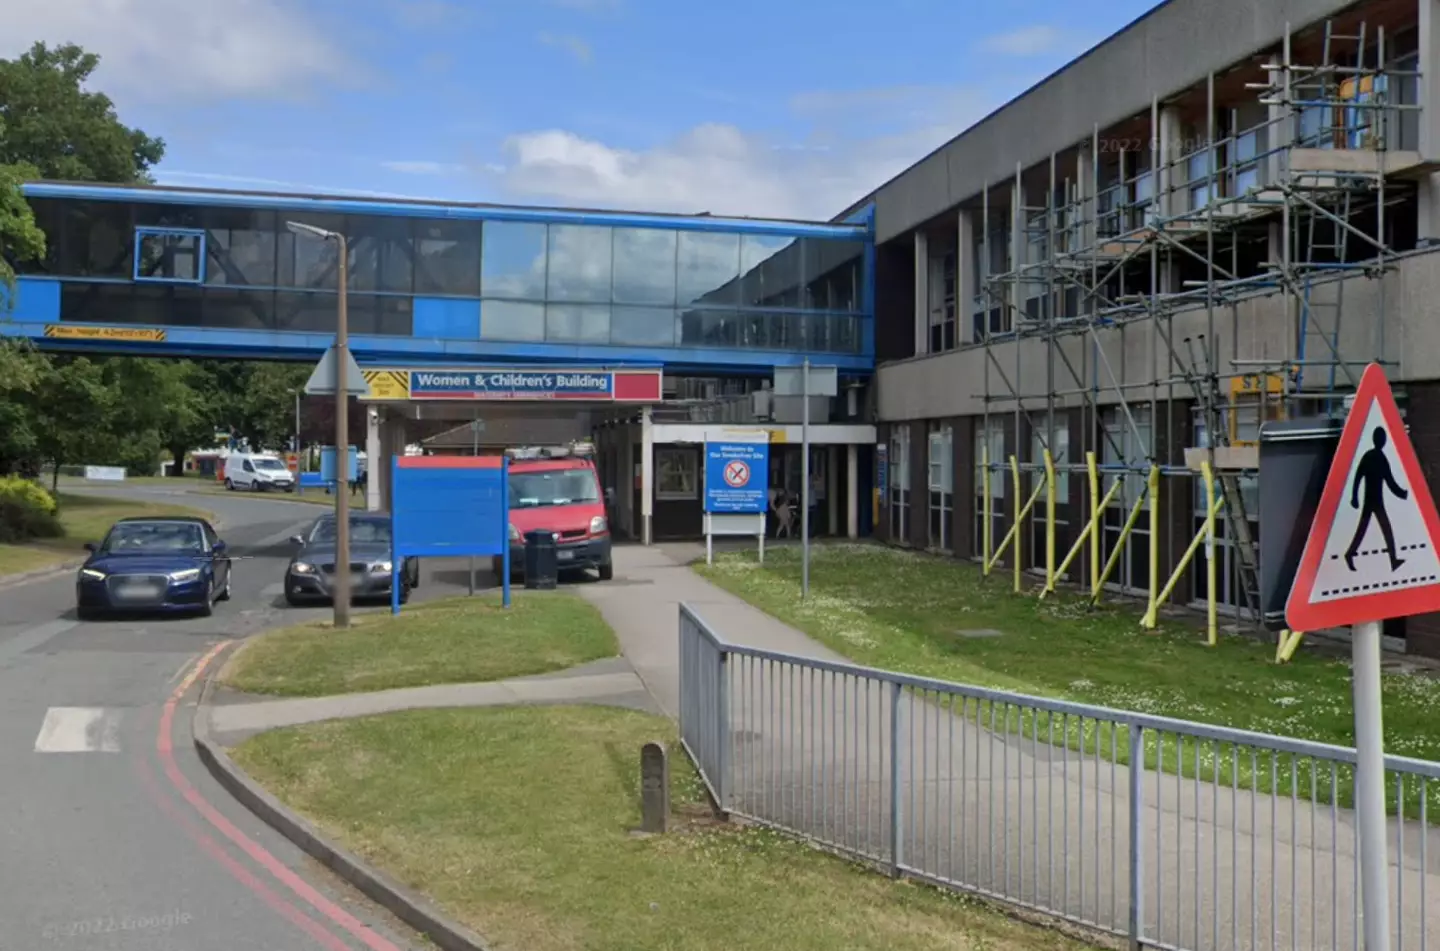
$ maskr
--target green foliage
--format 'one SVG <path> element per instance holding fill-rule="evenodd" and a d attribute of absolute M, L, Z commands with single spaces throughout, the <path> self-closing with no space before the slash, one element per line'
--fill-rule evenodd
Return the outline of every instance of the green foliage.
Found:
<path fill-rule="evenodd" d="M 14 286 L 14 271 L 11 261 L 30 261 L 42 257 L 45 252 L 45 236 L 36 225 L 31 208 L 21 195 L 20 186 L 23 181 L 36 176 L 36 170 L 28 164 L 0 165 L 0 320 L 10 309 L 10 294 Z M 3 113 L 0 113 L 0 144 L 4 141 Z"/>
<path fill-rule="evenodd" d="M 58 517 L 58 508 L 55 498 L 41 486 L 28 479 L 12 476 L 0 478 L 0 543 L 15 543 L 34 539 L 59 537 L 63 532 Z"/>
<path fill-rule="evenodd" d="M 165 142 L 122 124 L 109 97 L 85 87 L 99 63 L 99 57 L 72 43 L 51 47 L 39 42 L 14 60 L 0 60 L 0 113 L 6 120 L 0 131 L 0 165 L 29 164 L 41 179 L 127 183 L 147 181 L 150 168 L 163 158 Z"/>

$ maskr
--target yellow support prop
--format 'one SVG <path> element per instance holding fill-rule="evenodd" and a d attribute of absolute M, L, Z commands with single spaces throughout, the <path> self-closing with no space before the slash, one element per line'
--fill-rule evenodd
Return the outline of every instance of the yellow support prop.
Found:
<path fill-rule="evenodd" d="M 1040 496 L 1043 486 L 1037 486 L 1024 505 L 1018 510 L 1016 523 L 1005 534 L 996 548 L 990 563 L 990 569 L 998 564 L 1001 558 L 1006 552 L 1012 541 L 1016 541 L 1018 550 L 1018 526 L 1030 513 Z"/>
<path fill-rule="evenodd" d="M 1055 574 L 1056 537 L 1055 533 L 1056 513 L 1056 479 L 1052 452 L 1047 448 L 1043 453 L 1047 494 L 1046 510 L 1047 514 L 1046 527 L 1046 590 L 1053 589 Z"/>
<path fill-rule="evenodd" d="M 1205 529 L 1206 535 L 1207 581 L 1207 638 L 1209 646 L 1216 646 L 1218 638 L 1217 560 L 1215 556 L 1215 508 L 1208 505 Z M 1208 499 L 1214 498 L 1214 476 L 1209 462 L 1202 464 L 1202 474 Z"/>
<path fill-rule="evenodd" d="M 1192 561 L 1201 544 L 1207 538 L 1207 528 L 1202 528 L 1194 537 L 1173 573 L 1157 597 L 1156 605 L 1147 611 L 1141 622 L 1143 628 L 1152 629 L 1158 624 L 1158 608 L 1160 604 L 1166 602 Z M 1207 527 L 1213 528 L 1213 518 L 1225 501 L 1222 493 L 1220 496 L 1209 496 L 1207 508 Z M 1202 464 L 1202 471 L 1208 484 L 1213 484 L 1213 478 L 1208 462 Z"/>
<path fill-rule="evenodd" d="M 1107 581 L 1117 564 L 1124 550 L 1125 545 L 1143 509 L 1147 499 L 1147 494 L 1143 493 L 1137 499 L 1126 519 L 1115 547 L 1103 569 L 1099 581 L 1099 586 L 1092 592 L 1091 599 L 1092 606 L 1099 603 L 1103 589 L 1103 584 Z"/>
<path fill-rule="evenodd" d="M 1160 522 L 1159 503 L 1160 470 L 1158 466 L 1152 466 L 1148 479 L 1149 513 L 1149 560 L 1148 613 L 1153 615 L 1156 611 L 1158 590 Z"/>
<path fill-rule="evenodd" d="M 1085 546 L 1095 527 L 1093 519 L 1085 524 L 1066 556 L 1056 570 L 1055 577 L 1048 585 L 1042 596 L 1054 591 L 1058 578 L 1064 576 L 1069 567 Z M 1121 486 L 1117 480 L 1102 500 L 1101 508 L 1107 507 Z"/>
<path fill-rule="evenodd" d="M 1099 523 L 1103 507 L 1099 503 L 1099 477 L 1096 453 L 1092 451 L 1086 454 L 1090 490 L 1091 508 L 1091 522 L 1093 527 L 1090 533 L 1090 574 L 1092 595 L 1099 590 L 1100 580 L 1100 534 Z"/>
<path fill-rule="evenodd" d="M 988 577 L 991 572 L 992 564 L 991 556 L 992 534 L 992 504 L 988 444 L 982 447 L 982 511 L 983 515 L 982 530 L 983 543 L 982 554 L 982 575 Z"/>
<path fill-rule="evenodd" d="M 1021 496 L 1022 489 L 1020 472 L 1017 455 L 1011 454 L 1010 459 L 1015 513 L 1014 524 L 1013 581 L 1013 590 L 1018 595 L 1022 589 L 1022 553 L 1023 521 L 1025 516 L 1022 512 Z M 1028 511 L 1029 505 L 1023 507 Z"/>
<path fill-rule="evenodd" d="M 1278 655 L 1277 662 L 1289 662 L 1293 657 L 1301 643 L 1304 633 L 1303 631 L 1287 631 L 1281 632 L 1281 648 Z"/>

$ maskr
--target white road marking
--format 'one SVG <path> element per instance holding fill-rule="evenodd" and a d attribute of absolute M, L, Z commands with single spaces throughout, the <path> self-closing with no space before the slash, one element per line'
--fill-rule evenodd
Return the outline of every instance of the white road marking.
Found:
<path fill-rule="evenodd" d="M 52 707 L 48 709 L 35 743 L 35 752 L 51 753 L 119 752 L 118 729 L 118 713 L 100 708 L 74 707 Z"/>

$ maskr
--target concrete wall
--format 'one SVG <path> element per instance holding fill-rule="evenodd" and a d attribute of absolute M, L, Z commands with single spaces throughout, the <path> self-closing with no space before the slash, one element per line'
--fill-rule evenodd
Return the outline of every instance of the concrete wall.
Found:
<path fill-rule="evenodd" d="M 1401 259 L 1383 279 L 1354 278 L 1345 282 L 1339 351 L 1350 360 L 1382 359 L 1400 362 L 1391 379 L 1414 381 L 1440 378 L 1440 321 L 1434 316 L 1440 296 L 1440 253 L 1430 252 Z M 881 366 L 877 373 L 879 420 L 886 421 L 983 415 L 987 367 L 983 348 L 972 348 L 938 355 L 895 361 Z M 1145 321 L 1100 331 L 1103 361 L 1089 336 L 1063 337 L 1058 345 L 1085 382 L 1099 383 L 1098 402 L 1119 402 L 1111 374 L 1127 382 L 1147 382 L 1176 375 L 1167 348 L 1154 321 Z M 1297 320 L 1287 312 L 1284 295 L 1269 295 L 1217 308 L 1215 326 L 1223 374 L 1231 372 L 1229 358 L 1281 360 L 1294 357 L 1292 345 Z M 1047 380 L 1047 344 L 1042 338 L 992 344 L 995 359 L 1011 382 L 1018 381 L 1029 408 L 1044 408 Z M 1183 338 L 1208 333 L 1208 314 L 1202 309 L 1176 315 L 1171 340 L 1188 360 Z M 1053 370 L 1056 390 L 1078 388 L 1062 360 L 1056 356 Z M 1010 393 L 993 363 L 989 368 L 989 391 L 992 396 Z M 1329 350 L 1312 337 L 1310 359 L 1330 359 Z M 1127 389 L 1126 399 L 1149 401 L 1149 389 Z M 1080 396 L 1061 400 L 1060 405 L 1080 405 Z M 1173 393 L 1177 399 L 1190 396 L 1182 385 Z M 1334 288 L 1314 292 L 1318 294 L 1333 295 Z"/>
<path fill-rule="evenodd" d="M 1097 123 L 1103 128 L 1149 109 L 1153 95 L 1167 96 L 1203 80 L 1208 74 L 1266 49 L 1282 39 L 1287 23 L 1298 29 L 1353 5 L 1346 0 L 1170 0 L 989 116 L 875 192 L 877 242 L 885 242 L 976 195 L 987 183 L 1014 176 L 1017 159 L 1027 166 L 1091 136 Z M 1016 143 L 1024 143 L 1024 153 L 1019 155 Z"/>

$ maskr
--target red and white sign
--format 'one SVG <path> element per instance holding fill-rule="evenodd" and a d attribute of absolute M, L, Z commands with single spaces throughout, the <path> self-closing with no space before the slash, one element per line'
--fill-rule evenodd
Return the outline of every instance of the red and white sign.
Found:
<path fill-rule="evenodd" d="M 1440 537 L 1440 518 L 1381 366 L 1367 366 L 1348 414 L 1286 606 L 1286 620 L 1291 630 L 1310 631 L 1440 611 L 1440 557 L 1435 549 Z"/>
<path fill-rule="evenodd" d="M 738 460 L 732 460 L 726 464 L 724 471 L 724 478 L 727 485 L 731 488 L 743 488 L 749 483 L 751 470 L 746 462 Z"/>

